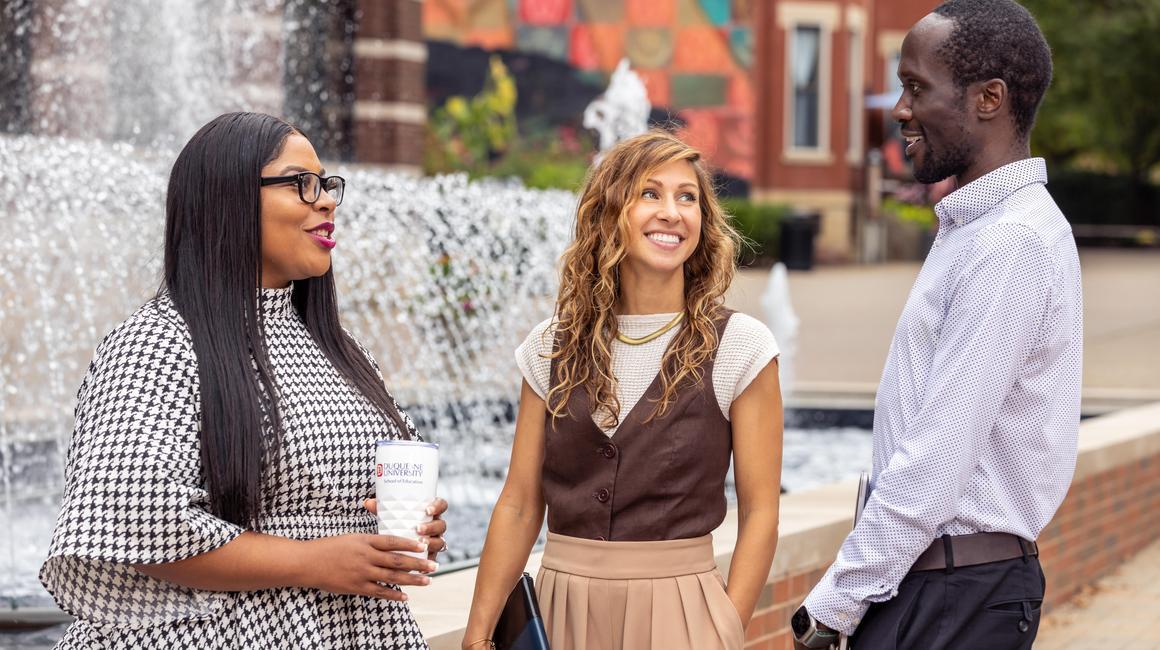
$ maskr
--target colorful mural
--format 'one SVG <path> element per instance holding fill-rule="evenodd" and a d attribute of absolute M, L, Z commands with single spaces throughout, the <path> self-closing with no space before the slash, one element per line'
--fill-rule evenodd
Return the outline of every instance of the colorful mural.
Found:
<path fill-rule="evenodd" d="M 725 173 L 749 180 L 753 174 L 753 144 L 754 94 L 750 76 L 753 46 L 751 13 L 754 0 L 424 0 L 423 25 L 426 38 L 494 50 L 534 52 L 565 63 L 584 73 L 609 75 L 621 58 L 626 56 L 645 83 L 652 104 L 685 123 L 683 135 Z"/>

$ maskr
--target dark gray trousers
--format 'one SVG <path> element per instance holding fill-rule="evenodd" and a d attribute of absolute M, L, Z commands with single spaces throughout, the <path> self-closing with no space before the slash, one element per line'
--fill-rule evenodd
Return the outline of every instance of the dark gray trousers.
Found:
<path fill-rule="evenodd" d="M 867 612 L 851 640 L 850 646 L 855 650 L 1030 650 L 1037 632 L 1045 586 L 1044 574 L 1036 556 L 945 570 L 911 572 L 900 584 L 897 596 L 886 602 L 873 604 Z"/>

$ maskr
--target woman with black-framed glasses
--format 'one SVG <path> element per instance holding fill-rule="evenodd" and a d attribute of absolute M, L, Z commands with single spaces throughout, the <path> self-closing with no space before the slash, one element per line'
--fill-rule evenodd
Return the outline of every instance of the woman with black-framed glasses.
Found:
<path fill-rule="evenodd" d="M 264 187 L 272 185 L 294 183 L 297 188 L 299 197 L 304 203 L 313 204 L 320 199 L 323 189 L 333 198 L 336 207 L 341 205 L 345 189 L 345 179 L 339 176 L 325 176 L 313 172 L 303 171 L 295 174 L 278 176 L 262 177 L 260 185 Z"/>
<path fill-rule="evenodd" d="M 102 341 L 80 390 L 61 514 L 40 578 L 62 608 L 78 617 L 57 648 L 232 648 L 266 647 L 411 649 L 427 647 L 398 586 L 427 584 L 443 542 L 445 501 L 439 499 L 427 508 L 436 520 L 419 528 L 425 543 L 374 533 L 372 465 L 376 439 L 419 437 L 412 423 L 387 391 L 374 360 L 340 325 L 331 259 L 335 238 L 335 213 L 346 185 L 340 176 L 327 176 L 306 136 L 283 120 L 255 113 L 231 113 L 211 121 L 190 140 L 174 163 L 167 192 L 164 283 L 156 296 Z M 395 551 L 425 551 L 427 559 L 415 559 Z"/>

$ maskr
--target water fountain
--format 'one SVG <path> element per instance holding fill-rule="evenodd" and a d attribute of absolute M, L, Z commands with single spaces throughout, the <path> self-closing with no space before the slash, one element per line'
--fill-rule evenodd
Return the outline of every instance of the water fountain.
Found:
<path fill-rule="evenodd" d="M 470 183 L 462 176 L 423 179 L 339 167 L 349 182 L 348 198 L 341 211 L 342 239 L 334 257 L 345 321 L 376 354 L 395 393 L 432 436 L 445 443 L 446 494 L 457 502 L 457 510 L 476 505 L 489 508 L 495 496 L 472 488 L 470 477 L 502 477 L 506 461 L 506 427 L 519 381 L 510 355 L 525 331 L 551 310 L 554 262 L 569 234 L 570 193 L 534 192 L 512 184 Z M 141 159 L 128 147 L 23 136 L 0 139 L 0 168 L 20 171 L 0 176 L 0 196 L 7 197 L 20 244 L 5 249 L 0 277 L 0 321 L 4 324 L 0 347 L 0 452 L 3 462 L 5 519 L 26 521 L 25 503 L 45 511 L 48 527 L 60 482 L 60 456 L 70 431 L 73 396 L 98 339 L 158 288 L 165 166 Z M 12 598 L 26 595 L 45 545 L 0 538 L 0 592 Z M 90 174 L 100 168 L 119 170 L 114 174 Z M 10 582 L 15 572 L 29 579 Z"/>
<path fill-rule="evenodd" d="M 166 174 L 179 146 L 203 123 L 222 111 L 242 109 L 279 113 L 280 87 L 306 84 L 284 78 L 283 56 L 270 50 L 293 25 L 270 19 L 304 0 L 125 1 L 89 0 L 45 4 L 34 17 L 28 1 L 16 0 L 0 7 L 0 89 L 14 71 L 36 81 L 32 95 L 0 94 L 0 134 L 0 180 L 0 190 L 13 236 L 0 254 L 0 602 L 16 609 L 52 606 L 36 578 L 54 522 L 77 385 L 100 338 L 158 288 Z M 442 492 L 455 506 L 448 516 L 456 541 L 454 561 L 478 553 L 484 526 L 505 475 L 519 376 L 511 352 L 531 326 L 550 313 L 555 290 L 555 262 L 569 239 L 575 197 L 571 193 L 528 190 L 517 182 L 470 182 L 463 176 L 419 178 L 329 161 L 327 166 L 348 179 L 348 195 L 339 214 L 343 235 L 334 257 L 345 323 L 375 353 L 393 391 L 430 437 L 444 444 Z M 30 60 L 29 31 L 51 36 L 52 45 L 40 60 Z M 625 69 L 616 88 L 632 81 Z"/>
<path fill-rule="evenodd" d="M 762 295 L 761 302 L 764 320 L 778 343 L 780 351 L 779 360 L 779 377 L 783 403 L 793 390 L 797 345 L 797 333 L 800 321 L 793 307 L 790 295 L 787 269 L 783 263 L 777 262 L 772 267 L 766 288 Z"/>
<path fill-rule="evenodd" d="M 270 105 L 270 75 L 258 75 L 241 90 L 229 81 L 263 65 L 272 66 L 275 85 L 281 74 L 281 55 L 270 56 L 270 17 L 283 9 L 281 0 L 218 0 L 201 7 L 179 0 L 116 3 L 96 0 L 43 7 L 35 15 L 20 3 L 4 5 L 5 31 L 37 30 L 53 52 L 36 61 L 4 56 L 5 66 L 24 66 L 40 93 L 19 107 L 0 97 L 0 116 L 25 115 L 23 128 L 9 120 L 4 130 L 24 133 L 0 137 L 0 189 L 15 237 L 0 255 L 0 567 L 0 595 L 11 605 L 51 605 L 35 578 L 54 520 L 76 389 L 98 340 L 158 289 L 166 175 L 177 148 L 201 124 L 226 109 L 279 111 Z M 376 355 L 395 393 L 429 436 L 445 444 L 443 493 L 457 505 L 449 520 L 458 530 L 460 560 L 477 548 L 506 467 L 514 398 L 520 381 L 511 352 L 534 323 L 550 313 L 555 287 L 554 264 L 569 236 L 573 194 L 527 190 L 517 183 L 470 182 L 463 176 L 416 178 L 351 165 L 327 164 L 350 182 L 340 217 L 344 237 L 334 256 L 345 322 Z M 83 98 L 71 92 L 78 87 L 90 90 Z"/>

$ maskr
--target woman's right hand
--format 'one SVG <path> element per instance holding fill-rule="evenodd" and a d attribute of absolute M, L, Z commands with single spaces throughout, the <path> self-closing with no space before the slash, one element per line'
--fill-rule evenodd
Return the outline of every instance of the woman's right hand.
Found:
<path fill-rule="evenodd" d="M 306 572 L 306 586 L 333 593 L 358 595 L 398 601 L 408 600 L 406 594 L 385 584 L 422 586 L 430 583 L 430 579 L 426 574 L 434 571 L 437 565 L 433 562 L 400 554 L 394 551 L 426 552 L 426 546 L 417 541 L 395 536 L 371 534 L 349 534 L 339 536 L 319 538 L 305 542 L 305 552 L 301 558 Z"/>

